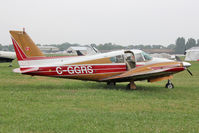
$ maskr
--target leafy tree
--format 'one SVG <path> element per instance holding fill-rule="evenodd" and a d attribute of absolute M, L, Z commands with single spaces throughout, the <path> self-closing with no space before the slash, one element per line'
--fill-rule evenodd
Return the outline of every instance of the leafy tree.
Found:
<path fill-rule="evenodd" d="M 153 47 L 150 45 L 145 45 L 145 49 L 151 49 Z"/>
<path fill-rule="evenodd" d="M 175 53 L 178 54 L 184 54 L 185 50 L 185 39 L 182 37 L 178 37 L 176 41 Z"/>
<path fill-rule="evenodd" d="M 171 44 L 166 47 L 169 49 L 175 49 L 176 45 L 175 44 Z"/>
<path fill-rule="evenodd" d="M 110 43 L 104 43 L 106 44 L 101 44 L 97 46 L 96 44 L 96 48 L 99 50 L 117 50 L 126 48 L 124 47 L 123 46 Z"/>
<path fill-rule="evenodd" d="M 186 44 L 186 49 L 189 49 L 195 46 L 196 46 L 196 40 L 192 38 L 189 38 Z"/>
<path fill-rule="evenodd" d="M 67 42 L 57 45 L 53 44 L 50 46 L 54 46 L 54 45 L 59 48 L 60 51 L 63 51 L 67 49 L 72 46 L 81 46 L 78 44 L 71 44 Z"/>
<path fill-rule="evenodd" d="M 14 51 L 14 46 L 12 45 L 8 45 L 8 51 Z"/>
<path fill-rule="evenodd" d="M 197 43 L 196 46 L 199 46 L 199 39 L 197 39 Z"/>
<path fill-rule="evenodd" d="M 97 47 L 97 45 L 93 43 L 89 45 L 92 47 L 98 48 Z"/>
<path fill-rule="evenodd" d="M 3 48 L 2 44 L 0 44 L 0 50 L 4 49 Z"/>
<path fill-rule="evenodd" d="M 158 49 L 165 48 L 164 46 L 160 45 L 152 45 L 153 50 L 154 49 Z"/>

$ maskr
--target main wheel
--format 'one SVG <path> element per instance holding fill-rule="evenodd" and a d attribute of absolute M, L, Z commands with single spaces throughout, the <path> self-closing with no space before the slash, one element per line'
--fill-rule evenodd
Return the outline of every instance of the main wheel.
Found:
<path fill-rule="evenodd" d="M 126 90 L 132 90 L 130 89 L 130 85 L 129 83 L 126 87 Z"/>
<path fill-rule="evenodd" d="M 126 90 L 132 90 L 132 91 L 137 89 L 135 88 L 131 88 L 131 84 L 129 84 L 126 86 Z"/>
<path fill-rule="evenodd" d="M 107 82 L 107 85 L 110 86 L 115 86 L 116 84 L 116 82 Z"/>
<path fill-rule="evenodd" d="M 174 85 L 171 83 L 167 83 L 165 87 L 170 89 L 174 88 Z"/>

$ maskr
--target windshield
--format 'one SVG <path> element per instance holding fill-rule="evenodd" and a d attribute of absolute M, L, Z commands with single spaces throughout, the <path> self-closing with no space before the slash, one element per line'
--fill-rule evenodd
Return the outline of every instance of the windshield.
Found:
<path fill-rule="evenodd" d="M 150 55 L 144 52 L 142 52 L 142 54 L 146 61 L 149 60 L 153 59 L 152 58 Z"/>

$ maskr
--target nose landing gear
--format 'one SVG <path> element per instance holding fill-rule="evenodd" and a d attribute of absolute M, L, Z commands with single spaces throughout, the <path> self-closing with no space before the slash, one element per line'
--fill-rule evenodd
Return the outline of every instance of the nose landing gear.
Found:
<path fill-rule="evenodd" d="M 174 85 L 173 84 L 169 79 L 167 83 L 165 86 L 165 88 L 169 88 L 170 89 L 174 88 Z"/>

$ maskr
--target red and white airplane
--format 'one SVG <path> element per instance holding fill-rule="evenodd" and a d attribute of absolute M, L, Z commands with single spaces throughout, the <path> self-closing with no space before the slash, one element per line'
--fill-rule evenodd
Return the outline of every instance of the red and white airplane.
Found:
<path fill-rule="evenodd" d="M 140 50 L 122 50 L 105 53 L 101 53 L 93 55 L 85 56 L 65 57 L 67 56 L 55 57 L 45 57 L 44 55 L 27 34 L 25 31 L 10 31 L 11 36 L 14 47 L 17 57 L 20 68 L 15 69 L 12 71 L 19 73 L 30 75 L 45 76 L 64 78 L 95 81 L 105 82 L 109 85 L 115 85 L 116 82 L 131 82 L 128 86 L 129 89 L 136 89 L 135 81 L 144 80 L 148 80 L 148 82 L 153 82 L 163 80 L 168 80 L 168 83 L 166 85 L 167 88 L 173 88 L 174 86 L 170 80 L 173 74 L 180 72 L 186 69 L 192 65 L 187 62 L 176 61 L 167 59 L 153 58 L 144 52 Z"/>

